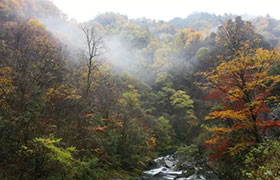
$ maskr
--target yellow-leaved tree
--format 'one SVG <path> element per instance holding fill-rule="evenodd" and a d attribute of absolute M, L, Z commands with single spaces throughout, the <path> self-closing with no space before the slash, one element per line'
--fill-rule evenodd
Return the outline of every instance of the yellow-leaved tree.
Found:
<path fill-rule="evenodd" d="M 215 99 L 216 103 L 220 105 L 205 117 L 206 120 L 212 120 L 215 125 L 207 128 L 211 133 L 211 138 L 205 142 L 206 144 L 215 149 L 215 154 L 209 157 L 210 159 L 222 156 L 226 153 L 234 155 L 244 150 L 250 145 L 262 142 L 266 130 L 272 127 L 280 126 L 280 120 L 273 120 L 269 118 L 270 109 L 272 104 L 277 102 L 278 98 L 271 93 L 273 88 L 280 80 L 280 75 L 273 75 L 270 73 L 271 65 L 280 62 L 280 54 L 278 50 L 251 49 L 246 43 L 243 48 L 237 52 L 238 55 L 229 61 L 221 58 L 221 63 L 214 69 L 208 72 L 198 73 L 208 81 L 202 85 L 205 88 L 209 91 L 209 98 Z"/>

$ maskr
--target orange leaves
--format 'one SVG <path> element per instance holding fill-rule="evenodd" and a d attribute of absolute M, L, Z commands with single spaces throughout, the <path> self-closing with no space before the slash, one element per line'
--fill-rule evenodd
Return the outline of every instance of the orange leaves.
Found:
<path fill-rule="evenodd" d="M 258 142 L 260 138 L 260 130 L 265 130 L 272 127 L 280 127 L 280 121 L 265 121 L 264 115 L 269 113 L 270 111 L 268 104 L 269 103 L 277 101 L 277 97 L 272 95 L 271 91 L 276 84 L 280 82 L 280 75 L 271 75 L 270 71 L 271 65 L 280 62 L 280 54 L 277 50 L 251 49 L 250 50 L 248 45 L 241 51 L 236 53 L 236 56 L 229 61 L 225 60 L 222 60 L 220 65 L 211 71 L 197 74 L 203 76 L 208 82 L 203 86 L 211 90 L 208 99 L 216 98 L 216 102 L 222 104 L 222 109 L 211 112 L 204 118 L 207 120 L 222 120 L 218 127 L 208 128 L 208 131 L 211 132 L 211 139 L 207 140 L 205 143 L 218 152 L 209 158 L 212 159 L 220 156 L 225 153 L 230 152 L 233 156 L 244 150 L 253 143 Z M 230 145 L 220 144 L 227 138 L 235 142 Z M 217 151 L 217 147 L 222 147 L 228 151 Z M 230 139 L 234 137 L 236 139 Z"/>
<path fill-rule="evenodd" d="M 276 127 L 280 127 L 280 121 L 277 121 L 269 120 L 267 121 L 263 121 L 257 122 L 258 127 L 265 128 Z"/>
<path fill-rule="evenodd" d="M 241 122 L 237 123 L 234 123 L 232 127 L 233 130 L 236 131 L 248 129 L 252 129 L 253 128 L 253 124 L 250 122 Z"/>
<path fill-rule="evenodd" d="M 123 127 L 123 122 L 115 122 L 115 126 L 118 127 Z"/>
<path fill-rule="evenodd" d="M 214 128 L 209 128 L 208 130 L 211 132 L 215 132 L 218 133 L 216 132 L 221 133 L 228 133 L 232 132 L 232 129 L 230 128 L 220 127 L 216 127 Z"/>
<path fill-rule="evenodd" d="M 213 139 L 209 139 L 204 142 L 208 145 L 210 145 L 217 144 L 219 139 L 220 138 L 211 138 Z"/>
<path fill-rule="evenodd" d="M 86 118 L 90 118 L 94 116 L 94 114 L 92 113 L 90 113 L 83 116 Z"/>
<path fill-rule="evenodd" d="M 191 29 L 184 29 L 182 32 L 184 37 L 186 40 L 185 46 L 187 47 L 193 42 L 195 42 L 203 40 L 203 36 L 199 31 L 195 31 Z"/>
<path fill-rule="evenodd" d="M 257 49 L 253 56 L 246 56 L 245 54 L 237 57 L 228 62 L 224 61 L 215 69 L 209 72 L 200 73 L 197 75 L 204 76 L 208 81 L 207 86 L 219 88 L 220 92 L 226 93 L 234 98 L 239 99 L 244 97 L 248 91 L 255 91 L 256 89 L 265 87 L 266 88 L 273 86 L 280 81 L 280 76 L 273 76 L 269 75 L 269 71 L 270 65 L 279 62 L 280 58 L 280 54 L 276 51 L 270 51 L 261 49 Z"/>
<path fill-rule="evenodd" d="M 204 38 L 202 34 L 198 31 L 195 31 L 191 29 L 187 28 L 183 30 L 182 30 L 176 39 L 176 41 L 175 41 L 178 47 L 179 46 L 181 48 L 188 48 L 192 46 L 192 44 L 194 44 L 198 42 L 203 40 Z"/>
<path fill-rule="evenodd" d="M 151 148 L 155 147 L 156 143 L 156 138 L 155 137 L 151 137 L 148 141 L 148 144 L 150 148 Z"/>
<path fill-rule="evenodd" d="M 104 126 L 102 127 L 95 127 L 95 130 L 98 131 L 103 131 L 108 128 L 108 126 Z"/>
<path fill-rule="evenodd" d="M 113 129 L 120 130 L 123 126 L 123 122 L 122 122 L 114 115 L 109 115 L 108 118 L 103 118 L 99 119 L 101 121 L 97 124 L 94 124 L 87 127 L 86 129 L 93 132 L 97 134 L 101 133 L 106 133 Z M 92 113 L 88 113 L 83 116 L 84 118 L 88 118 L 92 119 L 96 118 L 98 119 L 98 115 L 96 115 Z"/>
<path fill-rule="evenodd" d="M 206 120 L 213 119 L 218 119 L 225 120 L 229 119 L 240 120 L 245 120 L 247 118 L 246 113 L 245 115 L 242 111 L 226 110 L 224 111 L 216 111 L 212 112 L 207 116 L 205 118 Z"/>

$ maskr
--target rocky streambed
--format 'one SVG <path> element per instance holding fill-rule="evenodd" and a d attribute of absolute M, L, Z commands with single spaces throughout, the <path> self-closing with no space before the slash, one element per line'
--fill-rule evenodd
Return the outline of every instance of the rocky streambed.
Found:
<path fill-rule="evenodd" d="M 152 165 L 153 164 L 149 170 L 144 171 L 142 176 L 136 179 L 139 180 L 206 180 L 206 177 L 202 174 L 200 174 L 200 172 L 201 168 L 195 167 L 192 168 L 192 170 L 184 170 L 179 168 L 181 167 L 177 167 L 178 160 L 172 156 L 171 155 L 167 155 L 167 156 L 157 158 L 153 160 L 152 161 Z"/>

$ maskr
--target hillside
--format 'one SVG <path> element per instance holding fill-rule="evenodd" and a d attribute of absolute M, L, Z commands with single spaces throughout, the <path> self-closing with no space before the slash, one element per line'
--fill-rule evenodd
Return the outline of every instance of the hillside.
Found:
<path fill-rule="evenodd" d="M 231 14 L 217 15 L 204 12 L 197 12 L 189 15 L 185 18 L 177 17 L 169 21 L 158 21 L 144 18 L 138 19 L 130 19 L 125 15 L 109 12 L 100 14 L 87 22 L 79 23 L 74 19 L 70 19 L 48 0 L 1 0 L 0 5 L 0 159 L 0 179 L 6 180 L 55 179 L 73 180 L 106 179 L 135 179 L 141 175 L 144 170 L 151 166 L 152 159 L 162 156 L 175 158 L 167 161 L 166 166 L 171 169 L 175 162 L 182 173 L 182 177 L 195 177 L 200 175 L 208 179 L 223 179 L 227 180 L 246 179 L 276 179 L 280 177 L 278 163 L 280 159 L 279 146 L 279 123 L 280 51 L 280 21 L 271 17 L 240 16 Z"/>

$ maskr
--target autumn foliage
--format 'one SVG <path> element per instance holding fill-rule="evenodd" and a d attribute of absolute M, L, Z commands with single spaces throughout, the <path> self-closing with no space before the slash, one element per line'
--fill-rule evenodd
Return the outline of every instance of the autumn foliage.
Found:
<path fill-rule="evenodd" d="M 226 61 L 221 58 L 221 64 L 211 71 L 198 74 L 202 76 L 208 81 L 204 86 L 209 92 L 209 97 L 213 96 L 218 98 L 218 104 L 223 107 L 216 110 L 214 110 L 205 117 L 206 120 L 215 120 L 219 122 L 207 129 L 211 132 L 211 138 L 205 142 L 210 147 L 215 149 L 216 154 L 210 157 L 210 159 L 218 157 L 229 151 L 232 154 L 237 154 L 245 149 L 250 145 L 262 142 L 264 133 L 268 128 L 279 127 L 280 121 L 271 119 L 269 115 L 271 106 L 279 99 L 271 93 L 272 90 L 275 85 L 280 82 L 280 75 L 271 75 L 270 72 L 271 65 L 280 62 L 280 54 L 277 50 L 251 49 L 246 43 L 243 48 L 237 52 L 237 56 L 229 61 Z"/>

